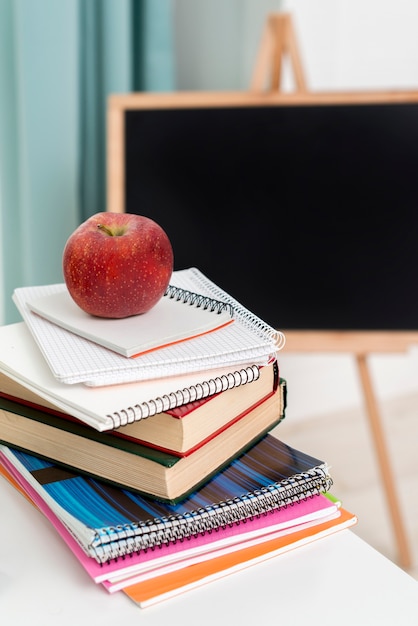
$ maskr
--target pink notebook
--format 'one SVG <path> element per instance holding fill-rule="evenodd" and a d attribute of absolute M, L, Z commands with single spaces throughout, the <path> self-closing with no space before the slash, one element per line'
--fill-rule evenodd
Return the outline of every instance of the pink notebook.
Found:
<path fill-rule="evenodd" d="M 181 569 L 187 566 L 217 557 L 291 534 L 297 530 L 309 528 L 325 521 L 338 518 L 340 514 L 340 506 L 323 495 L 317 495 L 289 506 L 277 509 L 265 515 L 202 535 L 194 536 L 187 540 L 162 546 L 153 550 L 143 551 L 134 554 L 128 558 L 115 560 L 103 565 L 98 564 L 96 560 L 86 555 L 67 529 L 34 490 L 9 462 L 4 455 L 0 453 L 1 470 L 6 478 L 16 480 L 22 493 L 27 496 L 49 520 L 92 579 L 97 583 L 102 583 L 109 592 L 114 592 L 130 585 Z"/>

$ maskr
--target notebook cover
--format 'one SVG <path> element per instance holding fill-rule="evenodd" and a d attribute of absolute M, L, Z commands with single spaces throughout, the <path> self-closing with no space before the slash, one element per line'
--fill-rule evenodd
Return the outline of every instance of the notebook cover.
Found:
<path fill-rule="evenodd" d="M 149 312 L 121 319 L 110 319 L 95 317 L 82 310 L 72 299 L 65 284 L 30 287 L 20 287 L 15 290 L 34 313 L 67 330 L 127 357 L 135 357 L 149 351 L 161 348 L 211 332 L 233 323 L 233 309 L 227 305 L 204 297 L 199 294 L 177 290 L 177 295 L 173 285 L 169 285 L 169 290 Z"/>
<path fill-rule="evenodd" d="M 66 428 L 63 422 L 68 422 L 67 429 L 71 432 L 77 432 L 76 428 L 77 424 L 85 436 L 95 438 L 93 433 L 99 433 L 95 430 L 92 434 L 90 427 L 85 431 L 83 422 L 69 414 L 57 410 L 49 406 L 11 395 L 1 390 L 3 376 L 0 372 L 0 408 L 26 416 L 58 428 Z M 287 390 L 285 380 L 279 377 L 277 362 L 271 365 L 273 369 L 273 381 L 272 390 L 256 402 L 249 405 L 245 410 L 234 416 L 220 428 L 194 446 L 184 451 L 169 449 L 165 447 L 129 434 L 132 430 L 128 427 L 107 431 L 112 437 L 118 437 L 136 444 L 145 446 L 176 457 L 183 457 L 190 454 L 241 419 L 273 394 L 279 384 L 281 385 L 283 401 L 283 419 L 285 415 Z M 188 403 L 165 413 L 176 420 L 181 420 L 190 415 L 193 417 L 194 412 L 213 398 L 221 396 L 222 392 L 194 402 Z M 48 420 L 47 414 L 60 418 Z M 29 411 L 23 407 L 29 407 L 33 411 Z M 218 406 L 217 411 L 222 409 Z"/>
<path fill-rule="evenodd" d="M 59 410 L 70 414 L 100 431 L 113 429 L 153 415 L 159 412 L 245 384 L 250 384 L 259 377 L 259 366 L 252 364 L 210 369 L 206 371 L 184 373 L 180 375 L 115 385 L 110 385 L 92 388 L 82 384 L 65 384 L 55 379 L 25 323 L 21 322 L 0 327 L 0 371 L 12 381 L 45 399 Z M 60 350 L 65 354 L 65 346 L 58 343 Z M 8 387 L 13 388 L 11 381 Z M 119 357 L 124 360 L 136 361 Z"/>
<path fill-rule="evenodd" d="M 271 327 L 248 310 L 204 276 L 196 267 L 173 272 L 172 281 L 176 287 L 200 294 L 231 305 L 234 311 L 234 322 L 216 331 L 196 337 L 192 340 L 179 343 L 146 353 L 135 359 L 129 359 L 59 327 L 33 313 L 17 291 L 13 294 L 13 299 L 56 379 L 69 384 L 81 382 L 96 386 L 171 376 L 193 371 L 199 371 L 242 363 L 263 365 L 269 362 L 271 356 L 281 349 L 285 343 L 283 333 Z"/>
<path fill-rule="evenodd" d="M 142 608 L 152 605 L 197 587 L 279 555 L 325 537 L 341 530 L 354 526 L 357 522 L 357 517 L 342 507 L 341 514 L 338 518 L 309 527 L 284 536 L 280 537 L 234 552 L 210 560 L 195 564 L 177 571 L 173 572 L 138 583 L 123 589 L 124 593 Z"/>
<path fill-rule="evenodd" d="M 45 515 L 92 579 L 97 583 L 102 583 L 110 594 L 144 578 L 159 575 L 168 569 L 179 569 L 204 559 L 210 559 L 221 555 L 222 551 L 238 550 L 252 542 L 258 543 L 272 538 L 272 533 L 286 534 L 302 528 L 339 515 L 339 507 L 322 494 L 300 502 L 292 506 L 273 511 L 268 515 L 259 516 L 245 522 L 229 525 L 216 532 L 194 535 L 186 541 L 164 544 L 157 550 L 146 550 L 130 555 L 129 560 L 117 559 L 110 562 L 104 567 L 85 553 L 65 526 L 30 485 L 0 452 L 0 471 L 8 481 Z"/>
<path fill-rule="evenodd" d="M 117 555 L 119 537 L 118 528 L 123 530 L 123 537 L 132 525 L 134 541 L 130 551 L 143 549 L 159 542 L 164 543 L 170 537 L 177 540 L 200 532 L 206 528 L 212 529 L 262 514 L 311 495 L 316 491 L 328 492 L 332 483 L 325 463 L 314 457 L 285 444 L 269 434 L 182 501 L 176 504 L 164 503 L 125 489 L 119 489 L 110 485 L 75 472 L 63 472 L 55 465 L 39 457 L 2 446 L 0 449 L 67 526 L 76 528 L 86 546 L 90 546 L 95 558 L 106 560 L 110 558 L 106 546 Z"/>

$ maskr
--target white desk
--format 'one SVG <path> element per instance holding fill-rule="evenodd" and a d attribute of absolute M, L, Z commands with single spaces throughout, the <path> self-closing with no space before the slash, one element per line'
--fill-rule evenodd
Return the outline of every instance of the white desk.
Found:
<path fill-rule="evenodd" d="M 166 626 L 170 624 L 209 626 L 232 623 L 247 626 L 261 623 L 320 626 L 386 625 L 407 626 L 418 624 L 418 582 L 366 544 L 350 531 L 346 530 L 307 546 L 280 556 L 147 609 L 140 609 L 121 592 L 111 595 L 92 582 L 47 521 L 4 480 L 0 477 L 0 621 L 6 626 L 29 624 L 33 626 L 81 626 L 95 624 L 106 626 L 142 624 L 146 626 Z"/>

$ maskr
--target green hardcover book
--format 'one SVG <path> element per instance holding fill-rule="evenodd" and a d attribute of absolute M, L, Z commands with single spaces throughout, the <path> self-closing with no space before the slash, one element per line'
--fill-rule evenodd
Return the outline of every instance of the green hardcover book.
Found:
<path fill-rule="evenodd" d="M 168 502 L 176 502 L 185 497 L 279 423 L 285 415 L 286 397 L 286 382 L 280 378 L 280 383 L 272 394 L 249 411 L 239 420 L 214 437 L 188 456 L 180 457 L 120 437 L 112 433 L 101 433 L 74 420 L 66 419 L 8 399 L 0 397 L 0 441 L 68 467 L 110 482 Z"/>

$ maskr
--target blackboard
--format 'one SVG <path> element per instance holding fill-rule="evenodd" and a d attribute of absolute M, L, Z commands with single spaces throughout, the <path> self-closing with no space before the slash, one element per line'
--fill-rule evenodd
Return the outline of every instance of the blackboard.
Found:
<path fill-rule="evenodd" d="M 108 209 L 149 215 L 163 226 L 173 243 L 176 270 L 195 265 L 259 316 L 277 328 L 327 330 L 418 330 L 418 92 L 296 95 L 208 94 L 136 94 L 129 96 L 112 96 L 109 101 L 108 152 Z"/>

